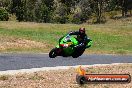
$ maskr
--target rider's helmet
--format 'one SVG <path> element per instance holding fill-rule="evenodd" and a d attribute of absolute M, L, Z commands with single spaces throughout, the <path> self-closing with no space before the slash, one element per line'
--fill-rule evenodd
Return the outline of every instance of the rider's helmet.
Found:
<path fill-rule="evenodd" d="M 79 29 L 79 33 L 81 34 L 85 34 L 85 29 L 86 28 L 82 27 L 80 28 Z"/>

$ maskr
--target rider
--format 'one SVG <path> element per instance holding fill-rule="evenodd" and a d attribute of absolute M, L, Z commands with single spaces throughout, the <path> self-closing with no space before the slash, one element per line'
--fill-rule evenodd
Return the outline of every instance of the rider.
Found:
<path fill-rule="evenodd" d="M 86 46 L 88 42 L 92 41 L 89 37 L 88 39 L 86 32 L 85 34 L 85 29 L 86 28 L 83 27 L 79 28 L 79 31 L 72 31 L 69 33 L 67 34 L 72 35 L 77 35 L 77 41 L 78 39 L 79 44 L 75 46 L 76 49 L 80 48 L 84 48 Z M 90 46 L 87 46 L 88 49 L 91 45 L 88 45 Z"/>

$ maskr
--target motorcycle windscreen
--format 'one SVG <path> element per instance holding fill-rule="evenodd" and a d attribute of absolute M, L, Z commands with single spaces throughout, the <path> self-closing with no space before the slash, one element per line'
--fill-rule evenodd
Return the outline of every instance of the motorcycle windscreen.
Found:
<path fill-rule="evenodd" d="M 78 43 L 79 42 L 75 39 L 77 38 L 71 37 L 71 40 L 74 45 L 77 45 Z"/>

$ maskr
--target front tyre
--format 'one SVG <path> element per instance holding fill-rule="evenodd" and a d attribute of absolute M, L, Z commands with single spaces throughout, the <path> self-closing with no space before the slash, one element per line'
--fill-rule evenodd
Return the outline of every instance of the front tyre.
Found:
<path fill-rule="evenodd" d="M 58 48 L 53 48 L 49 53 L 49 57 L 51 58 L 55 58 L 57 55 L 56 51 L 57 49 Z"/>

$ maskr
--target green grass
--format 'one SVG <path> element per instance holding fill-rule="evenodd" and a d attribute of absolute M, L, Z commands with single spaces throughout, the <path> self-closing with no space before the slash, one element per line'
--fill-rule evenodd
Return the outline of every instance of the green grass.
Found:
<path fill-rule="evenodd" d="M 14 48 L 16 47 L 10 49 L 10 48 L 4 50 L 0 50 L 1 52 L 8 51 L 6 52 L 19 51 L 26 51 L 30 52 L 31 51 L 42 52 L 46 52 L 52 48 L 58 43 L 58 39 L 65 34 L 70 31 L 77 30 L 80 28 L 78 27 L 85 27 L 88 35 L 93 41 L 93 46 L 86 51 L 86 53 L 105 53 L 114 54 L 112 53 L 121 54 L 132 54 L 132 24 L 130 23 L 126 24 L 122 23 L 123 24 L 114 23 L 108 24 L 104 24 L 98 25 L 100 24 L 94 25 L 90 25 L 82 24 L 84 25 L 66 24 L 52 24 L 34 23 L 27 23 L 23 22 L 21 23 L 17 22 L 13 22 L 9 21 L 11 22 L 0 22 L 0 36 L 4 36 L 17 38 L 21 38 L 44 43 L 48 44 L 49 46 L 46 47 L 46 51 L 44 48 L 44 50 L 39 48 L 28 49 Z M 1 42 L 5 40 L 0 41 Z"/>

